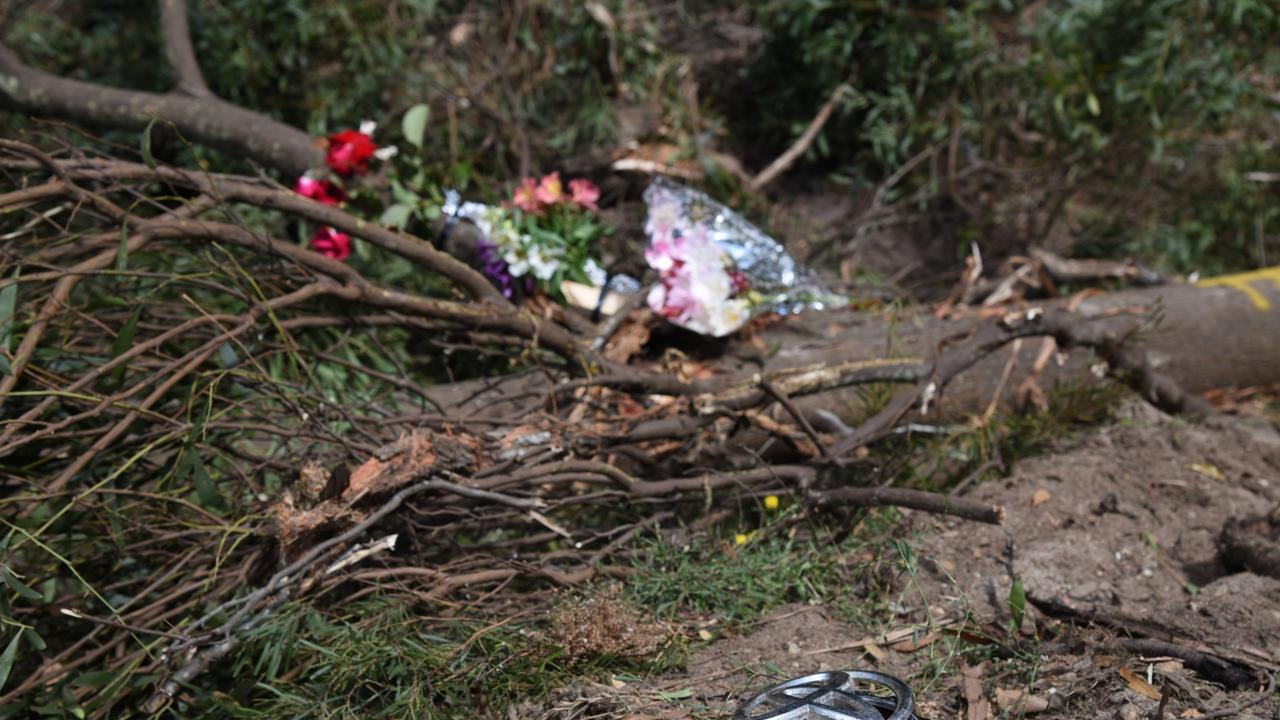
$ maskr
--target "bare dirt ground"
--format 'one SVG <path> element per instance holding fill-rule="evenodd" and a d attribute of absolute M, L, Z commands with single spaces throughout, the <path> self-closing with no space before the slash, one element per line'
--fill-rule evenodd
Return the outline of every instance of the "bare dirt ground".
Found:
<path fill-rule="evenodd" d="M 906 538 L 916 555 L 900 578 L 894 619 L 877 627 L 842 623 L 828 607 L 787 606 L 772 613 L 741 634 L 707 643 L 694 652 L 683 674 L 652 681 L 577 689 L 546 717 L 727 718 L 739 702 L 779 677 L 843 668 L 876 669 L 903 677 L 917 690 L 922 717 L 974 720 L 991 717 L 1086 718 L 1280 718 L 1280 698 L 1265 691 L 1280 658 L 1280 579 L 1254 574 L 1225 560 L 1220 537 L 1226 521 L 1263 514 L 1280 504 L 1280 433 L 1265 419 L 1220 418 L 1193 425 L 1134 403 L 1122 410 L 1121 420 L 1048 454 L 1020 461 L 1008 478 L 975 487 L 967 496 L 1006 506 L 1008 521 L 999 528 L 914 513 L 905 520 Z M 1010 591 L 1013 577 L 1022 579 L 1028 600 L 1020 632 L 1010 635 Z M 1133 636 L 1168 644 L 1133 645 Z"/>

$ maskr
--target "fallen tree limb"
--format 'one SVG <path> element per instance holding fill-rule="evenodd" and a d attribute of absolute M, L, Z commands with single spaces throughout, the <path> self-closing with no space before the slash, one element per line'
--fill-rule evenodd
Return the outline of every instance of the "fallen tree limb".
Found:
<path fill-rule="evenodd" d="M 1001 507 L 924 491 L 892 487 L 844 487 L 829 491 L 812 493 L 809 500 L 818 508 L 894 506 L 915 509 L 934 514 L 948 515 L 990 524 L 1004 524 L 1005 510 Z"/>
<path fill-rule="evenodd" d="M 61 77 L 27 66 L 11 49 L 0 42 L 0 106 L 44 117 L 57 117 L 90 126 L 141 131 L 154 121 L 171 124 L 187 138 L 219 148 L 238 156 L 254 159 L 292 178 L 323 164 L 323 153 L 313 138 L 303 131 L 219 99 L 204 86 L 188 38 L 181 37 L 187 29 L 185 8 L 177 9 L 181 1 L 165 0 L 162 4 L 168 53 L 180 78 L 181 93 L 162 94 L 122 89 Z"/>

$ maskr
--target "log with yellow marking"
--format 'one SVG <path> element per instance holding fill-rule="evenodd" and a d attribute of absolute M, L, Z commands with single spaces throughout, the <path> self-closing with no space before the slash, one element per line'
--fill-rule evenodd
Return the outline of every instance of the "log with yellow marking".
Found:
<path fill-rule="evenodd" d="M 1269 285 L 1272 290 L 1280 288 L 1280 266 L 1254 271 L 1210 278 L 1199 281 L 1197 285 L 1201 287 L 1228 287 L 1242 292 L 1254 305 L 1258 310 L 1265 311 L 1271 310 L 1273 306 L 1271 301 L 1263 291 L 1262 285 Z"/>

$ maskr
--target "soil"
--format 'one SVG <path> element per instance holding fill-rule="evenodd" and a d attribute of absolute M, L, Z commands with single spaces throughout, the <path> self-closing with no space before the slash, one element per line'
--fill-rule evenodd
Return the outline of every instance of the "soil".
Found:
<path fill-rule="evenodd" d="M 879 628 L 841 622 L 830 607 L 783 606 L 739 635 L 705 644 L 692 655 L 684 673 L 649 683 L 615 686 L 607 691 L 637 718 L 728 717 L 736 705 L 776 679 L 835 669 L 874 669 L 904 678 L 917 690 L 921 717 L 978 719 L 988 717 L 1111 718 L 1280 717 L 1280 697 L 1274 694 L 1244 710 L 1230 709 L 1259 697 L 1280 660 L 1280 581 L 1223 565 L 1219 540 L 1224 523 L 1233 518 L 1264 515 L 1280 503 L 1280 434 L 1268 421 L 1221 418 L 1192 425 L 1136 403 L 1123 409 L 1118 423 L 1093 432 L 1056 451 L 1019 462 L 1007 478 L 974 487 L 967 497 L 1005 505 L 1008 516 L 1004 526 L 989 526 L 913 513 L 904 521 L 918 554 L 918 572 L 904 574 L 894 621 Z M 1130 634 L 1212 653 L 1245 673 L 1239 687 L 1212 680 L 1189 659 L 1122 647 Z M 1022 580 L 1029 600 L 1020 633 L 1010 640 L 1010 590 L 1014 576 Z M 987 658 L 959 654 L 978 629 L 999 640 Z M 1032 683 L 1013 659 L 1037 665 Z M 878 636 L 876 645 L 850 648 L 851 642 Z M 1025 652 L 1000 652 L 1001 646 Z"/>

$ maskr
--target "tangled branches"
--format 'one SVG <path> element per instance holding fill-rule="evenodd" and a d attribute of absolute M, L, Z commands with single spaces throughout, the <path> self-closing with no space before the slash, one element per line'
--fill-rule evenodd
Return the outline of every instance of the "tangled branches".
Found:
<path fill-rule="evenodd" d="M 264 181 L 125 162 L 65 147 L 52 155 L 23 143 L 0 140 L 0 170 L 16 189 L 0 196 L 0 299 L 11 298 L 0 333 L 8 339 L 0 399 L 6 418 L 0 431 L 6 535 L 0 569 L 20 592 L 9 621 L 36 651 L 21 653 L 0 703 L 34 703 L 55 693 L 100 718 L 125 698 L 150 697 L 150 711 L 181 698 L 194 679 L 232 651 L 240 638 L 292 598 L 341 594 L 349 600 L 392 587 L 425 604 L 482 603 L 502 587 L 575 586 L 602 576 L 626 576 L 635 536 L 722 504 L 787 494 L 807 509 L 890 504 L 999 523 L 1001 509 L 915 490 L 859 487 L 858 451 L 890 435 L 974 363 L 1020 336 L 1053 335 L 1061 345 L 1088 344 L 1154 383 L 1159 379 L 1113 330 L 1092 329 L 1070 312 L 1022 313 L 967 327 L 923 358 L 867 359 L 755 372 L 653 354 L 625 364 L 592 347 L 603 330 L 562 313 L 514 307 L 472 269 L 423 240 L 382 228 Z M 904 385 L 882 410 L 851 428 L 803 400 L 868 382 Z M 286 238 L 307 223 L 332 225 L 364 242 L 357 260 L 341 264 Z M 108 681 L 94 686 L 70 682 L 91 667 L 107 669 Z M 643 327 L 646 314 L 639 311 L 625 322 Z"/>

